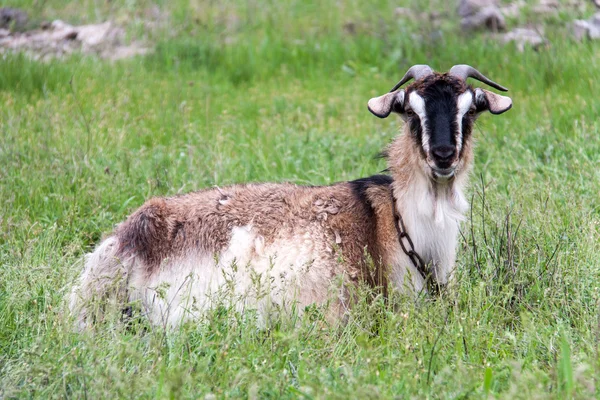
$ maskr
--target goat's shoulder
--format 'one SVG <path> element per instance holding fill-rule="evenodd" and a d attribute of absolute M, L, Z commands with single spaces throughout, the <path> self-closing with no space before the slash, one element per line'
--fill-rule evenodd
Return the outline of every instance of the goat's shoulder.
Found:
<path fill-rule="evenodd" d="M 391 189 L 393 180 L 391 176 L 380 174 L 348 182 L 354 195 L 356 200 L 376 211 L 377 210 L 386 205 L 390 206 L 391 196 Z"/>

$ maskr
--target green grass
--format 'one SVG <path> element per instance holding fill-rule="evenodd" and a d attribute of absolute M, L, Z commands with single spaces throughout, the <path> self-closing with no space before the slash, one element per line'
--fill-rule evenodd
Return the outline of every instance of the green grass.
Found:
<path fill-rule="evenodd" d="M 520 53 L 512 45 L 502 46 L 486 35 L 463 35 L 451 18 L 440 24 L 443 40 L 432 34 L 437 28 L 394 17 L 395 2 L 380 2 L 377 7 L 356 1 L 314 3 L 290 0 L 259 2 L 158 2 L 169 22 L 167 30 L 139 33 L 143 15 L 150 2 L 16 2 L 29 10 L 33 19 L 55 18 L 91 22 L 112 18 L 129 24 L 132 36 L 141 35 L 158 43 L 154 54 L 113 64 L 81 56 L 42 65 L 20 56 L 6 56 L 0 68 L 0 398 L 103 398 L 126 397 L 161 398 L 245 397 L 252 398 L 598 398 L 600 318 L 600 104 L 597 93 L 600 44 L 569 40 L 565 21 L 582 15 L 570 10 L 537 22 L 544 23 L 552 46 Z M 366 111 L 366 100 L 389 90 L 409 65 L 426 62 L 440 71 L 459 63 L 470 63 L 509 89 L 515 107 L 503 116 L 483 115 L 478 125 L 475 167 L 469 192 L 473 209 L 463 226 L 455 285 L 440 298 L 392 296 L 389 300 L 360 301 L 350 313 L 349 322 L 340 328 L 326 325 L 315 308 L 300 321 L 282 317 L 269 331 L 258 328 L 251 316 L 220 309 L 210 313 L 205 320 L 169 333 L 139 321 L 130 326 L 108 321 L 85 334 L 73 333 L 63 300 L 80 269 L 78 262 L 110 229 L 151 196 L 175 194 L 212 186 L 251 181 L 286 181 L 321 184 L 367 176 L 386 167 L 375 155 L 396 135 L 398 120 L 378 120 Z M 405 6 L 454 13 L 453 3 L 408 1 Z"/>

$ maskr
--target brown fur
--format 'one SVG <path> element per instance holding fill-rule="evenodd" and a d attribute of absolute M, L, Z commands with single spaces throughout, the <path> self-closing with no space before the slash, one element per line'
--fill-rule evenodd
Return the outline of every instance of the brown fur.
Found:
<path fill-rule="evenodd" d="M 332 248 L 337 248 L 346 272 L 354 281 L 365 274 L 365 254 L 378 265 L 385 253 L 381 239 L 394 231 L 389 185 L 367 187 L 367 199 L 360 199 L 353 191 L 350 183 L 344 182 L 332 186 L 308 187 L 289 184 L 249 184 L 204 190 L 175 197 L 151 199 L 119 226 L 115 233 L 119 240 L 121 257 L 133 255 L 141 258 L 148 269 L 146 273 L 151 274 L 160 267 L 163 260 L 180 256 L 191 249 L 217 254 L 227 246 L 231 238 L 231 229 L 236 226 L 252 225 L 268 244 L 275 239 L 299 237 L 308 232 L 315 235 L 314 240 L 324 240 Z"/>
<path fill-rule="evenodd" d="M 420 80 L 413 82 L 405 88 L 407 94 L 412 91 L 416 91 L 421 95 L 425 89 L 434 82 L 442 81 L 446 83 L 452 87 L 458 96 L 463 93 L 472 87 L 462 80 L 452 76 L 447 73 L 434 73 L 434 74 L 427 76 Z"/>

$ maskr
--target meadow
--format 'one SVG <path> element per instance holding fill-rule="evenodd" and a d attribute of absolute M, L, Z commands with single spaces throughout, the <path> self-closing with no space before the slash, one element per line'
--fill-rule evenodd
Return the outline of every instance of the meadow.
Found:
<path fill-rule="evenodd" d="M 517 398 L 598 398 L 600 394 L 600 111 L 597 82 L 600 69 L 600 42 L 572 40 L 567 21 L 592 14 L 592 3 L 581 11 L 566 7 L 555 15 L 537 15 L 527 10 L 508 20 L 509 28 L 529 23 L 543 24 L 549 44 L 536 49 L 501 44 L 488 34 L 460 32 L 453 4 L 436 0 L 395 2 L 325 1 L 116 1 L 17 0 L 12 5 L 27 9 L 33 21 L 59 18 L 75 23 L 114 20 L 128 26 L 128 37 L 155 43 L 153 54 L 113 63 L 82 55 L 40 64 L 22 55 L 2 55 L 0 73 L 0 398 Z M 469 196 L 471 211 L 462 225 L 455 284 L 439 296 L 382 296 L 360 287 L 365 299 L 354 306 L 345 325 L 329 326 L 316 308 L 299 320 L 283 317 L 266 330 L 258 327 L 251 315 L 220 308 L 174 331 L 148 325 L 142 318 L 128 324 L 109 318 L 83 334 L 75 332 L 63 300 L 81 269 L 80 258 L 146 199 L 241 182 L 271 181 L 318 185 L 368 176 L 386 169 L 378 154 L 398 132 L 399 118 L 378 119 L 367 112 L 366 101 L 391 89 L 410 65 L 424 62 L 441 71 L 466 62 L 509 89 L 514 108 L 502 116 L 482 115 L 475 132 L 477 144 Z M 144 24 L 147 8 L 159 10 L 162 22 L 150 31 Z M 419 11 L 410 19 L 393 11 L 400 5 Z"/>

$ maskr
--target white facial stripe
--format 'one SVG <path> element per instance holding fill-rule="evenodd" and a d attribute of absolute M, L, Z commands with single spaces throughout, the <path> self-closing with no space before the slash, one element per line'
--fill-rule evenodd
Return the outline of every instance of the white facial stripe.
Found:
<path fill-rule="evenodd" d="M 420 95 L 413 91 L 410 95 L 409 102 L 411 107 L 414 112 L 418 114 L 421 119 L 425 118 L 425 104 L 424 100 Z"/>
<path fill-rule="evenodd" d="M 458 129 L 456 141 L 457 143 L 457 149 L 460 153 L 462 146 L 462 120 L 464 116 L 469 110 L 472 104 L 473 100 L 473 96 L 470 91 L 466 91 L 466 92 L 460 95 L 457 100 L 457 110 L 458 108 L 457 116 L 457 123 Z"/>
<path fill-rule="evenodd" d="M 458 116 L 462 118 L 464 115 L 470 108 L 473 101 L 473 97 L 471 92 L 470 91 L 466 91 L 466 92 L 460 95 L 457 100 Z"/>
<path fill-rule="evenodd" d="M 423 98 L 418 94 L 416 92 L 412 92 L 409 97 L 409 103 L 412 110 L 419 116 L 421 124 L 422 134 L 422 143 L 423 149 L 427 154 L 429 151 L 429 137 L 428 133 L 425 128 L 426 117 L 425 108 L 425 102 Z"/>

